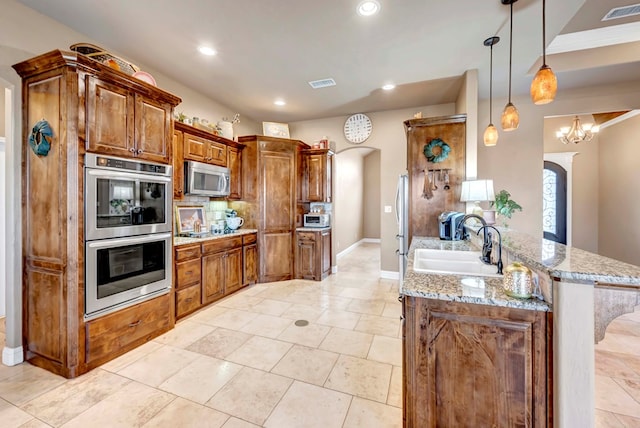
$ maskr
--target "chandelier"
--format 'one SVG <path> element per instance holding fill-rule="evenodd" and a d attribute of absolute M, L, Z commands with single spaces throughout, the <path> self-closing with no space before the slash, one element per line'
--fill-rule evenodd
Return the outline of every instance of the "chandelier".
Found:
<path fill-rule="evenodd" d="M 588 123 L 582 125 L 578 116 L 574 116 L 572 127 L 563 127 L 558 131 L 556 133 L 557 138 L 564 144 L 572 143 L 575 144 L 590 141 L 599 130 L 599 126 Z"/>

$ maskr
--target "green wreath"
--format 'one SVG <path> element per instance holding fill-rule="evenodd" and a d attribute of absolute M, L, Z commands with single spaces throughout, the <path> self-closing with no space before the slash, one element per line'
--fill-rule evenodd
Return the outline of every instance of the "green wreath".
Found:
<path fill-rule="evenodd" d="M 438 163 L 444 161 L 448 156 L 451 149 L 449 145 L 439 138 L 435 138 L 425 145 L 423 151 L 425 156 L 429 162 Z M 439 153 L 435 155 L 433 149 L 437 147 L 439 148 Z"/>

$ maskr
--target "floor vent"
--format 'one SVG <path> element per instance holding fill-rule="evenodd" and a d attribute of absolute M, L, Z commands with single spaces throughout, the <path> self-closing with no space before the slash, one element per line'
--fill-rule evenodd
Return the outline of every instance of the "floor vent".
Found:
<path fill-rule="evenodd" d="M 308 82 L 309 84 L 312 88 L 317 89 L 326 87 L 335 86 L 336 84 L 335 80 L 332 78 L 327 78 L 325 79 L 317 80 Z"/>
<path fill-rule="evenodd" d="M 632 5 L 614 8 L 609 11 L 602 20 L 603 21 L 627 17 L 636 15 L 640 15 L 640 4 Z"/>

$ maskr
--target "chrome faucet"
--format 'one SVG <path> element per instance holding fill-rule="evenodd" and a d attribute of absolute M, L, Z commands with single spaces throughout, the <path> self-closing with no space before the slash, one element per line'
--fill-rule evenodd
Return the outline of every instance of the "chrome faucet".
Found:
<path fill-rule="evenodd" d="M 486 264 L 491 264 L 491 252 L 492 242 L 488 235 L 487 230 L 488 225 L 484 219 L 480 216 L 476 214 L 466 214 L 462 219 L 458 225 L 456 232 L 456 237 L 465 238 L 465 234 L 463 229 L 465 221 L 470 218 L 476 218 L 481 222 L 482 226 L 478 231 L 483 230 L 483 240 L 482 255 L 481 260 Z"/>
<path fill-rule="evenodd" d="M 503 274 L 503 263 L 501 257 L 501 235 L 498 229 L 491 225 L 483 225 L 477 232 L 479 235 L 480 230 L 484 230 L 485 234 L 488 235 L 488 239 L 491 245 L 492 243 L 492 237 L 490 232 L 487 232 L 487 229 L 490 228 L 494 230 L 498 235 L 498 260 L 496 264 L 497 266 L 497 274 Z M 491 247 L 489 247 L 489 259 L 491 255 Z"/>

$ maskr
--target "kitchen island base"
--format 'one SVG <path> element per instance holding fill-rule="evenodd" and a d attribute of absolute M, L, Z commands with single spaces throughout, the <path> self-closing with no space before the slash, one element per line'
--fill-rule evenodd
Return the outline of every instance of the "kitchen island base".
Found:
<path fill-rule="evenodd" d="M 404 428 L 453 426 L 460 427 L 522 426 L 535 427 L 552 426 L 552 392 L 551 345 L 552 313 L 548 312 L 456 302 L 410 296 L 403 296 L 403 366 Z"/>

